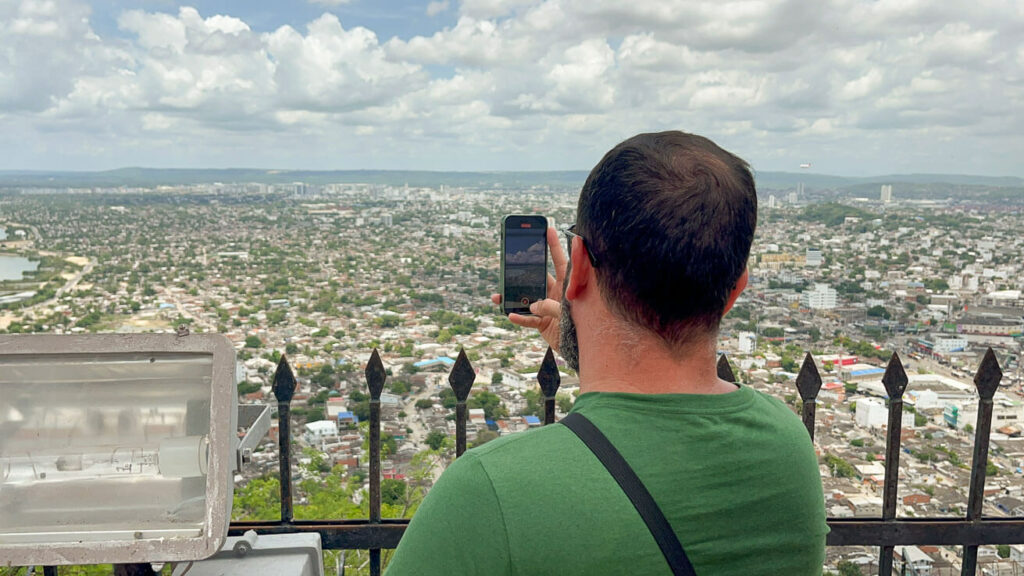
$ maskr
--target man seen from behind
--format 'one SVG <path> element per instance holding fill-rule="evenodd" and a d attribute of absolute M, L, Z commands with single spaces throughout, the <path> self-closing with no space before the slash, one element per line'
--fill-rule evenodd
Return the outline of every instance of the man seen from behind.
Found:
<path fill-rule="evenodd" d="M 609 151 L 590 174 L 580 194 L 575 224 L 567 231 L 569 254 L 564 254 L 554 229 L 547 234 L 557 277 L 549 279 L 548 299 L 532 304 L 532 316 L 510 315 L 514 324 L 537 329 L 580 377 L 580 393 L 572 410 L 593 423 L 616 448 L 652 496 L 699 576 L 821 575 L 827 529 L 817 459 L 806 430 L 792 411 L 775 398 L 717 378 L 716 347 L 720 321 L 746 286 L 748 260 L 756 224 L 757 201 L 753 178 L 747 163 L 703 137 L 676 131 L 636 135 Z M 595 455 L 567 426 L 554 425 L 497 439 L 467 452 L 447 469 L 414 516 L 388 569 L 388 575 L 549 574 L 570 575 L 671 574 L 666 558 L 633 504 Z"/>

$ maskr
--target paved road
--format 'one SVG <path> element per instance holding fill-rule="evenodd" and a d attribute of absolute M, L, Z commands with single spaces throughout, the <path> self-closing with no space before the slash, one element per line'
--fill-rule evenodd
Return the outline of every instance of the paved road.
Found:
<path fill-rule="evenodd" d="M 409 428 L 413 430 L 409 437 L 409 441 L 413 442 L 414 447 L 421 451 L 430 448 L 425 444 L 426 437 L 430 430 L 427 427 L 420 411 L 415 408 L 415 403 L 419 400 L 429 398 L 436 393 L 433 386 L 428 384 L 423 390 L 409 396 L 404 407 L 407 416 L 404 423 Z M 433 475 L 433 482 L 437 481 L 443 471 L 443 465 L 439 464 L 434 466 Z"/>
<path fill-rule="evenodd" d="M 54 300 L 59 299 L 64 294 L 74 289 L 79 284 L 83 277 L 91 272 L 97 263 L 96 259 L 90 259 L 90 261 L 71 279 L 63 286 L 57 290 Z"/>

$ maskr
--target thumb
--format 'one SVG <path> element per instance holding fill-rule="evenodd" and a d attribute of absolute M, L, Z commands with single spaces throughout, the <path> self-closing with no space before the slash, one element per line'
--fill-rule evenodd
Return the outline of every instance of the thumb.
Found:
<path fill-rule="evenodd" d="M 552 299 L 544 299 L 535 302 L 530 305 L 530 311 L 535 315 L 541 317 L 559 318 L 561 314 L 561 303 Z"/>

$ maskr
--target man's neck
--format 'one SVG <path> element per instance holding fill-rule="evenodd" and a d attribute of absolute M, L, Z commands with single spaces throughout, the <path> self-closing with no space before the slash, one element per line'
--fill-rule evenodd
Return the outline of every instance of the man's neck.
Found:
<path fill-rule="evenodd" d="M 717 375 L 715 339 L 691 345 L 684 355 L 674 356 L 655 336 L 646 335 L 635 338 L 596 338 L 589 342 L 580 344 L 580 392 L 618 392 L 648 394 L 719 394 L 737 391 L 736 385 L 719 379 Z"/>

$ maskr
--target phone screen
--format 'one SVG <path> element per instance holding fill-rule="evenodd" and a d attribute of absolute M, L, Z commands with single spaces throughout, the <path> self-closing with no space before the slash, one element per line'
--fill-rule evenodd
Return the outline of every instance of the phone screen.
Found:
<path fill-rule="evenodd" d="M 508 216 L 504 219 L 503 230 L 503 251 L 502 255 L 503 273 L 503 307 L 505 312 L 528 313 L 530 303 L 546 298 L 547 258 L 547 247 L 546 236 L 547 220 L 542 216 Z"/>

